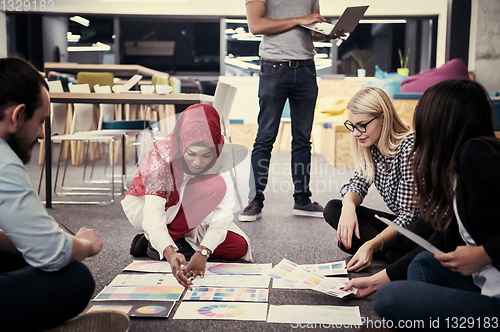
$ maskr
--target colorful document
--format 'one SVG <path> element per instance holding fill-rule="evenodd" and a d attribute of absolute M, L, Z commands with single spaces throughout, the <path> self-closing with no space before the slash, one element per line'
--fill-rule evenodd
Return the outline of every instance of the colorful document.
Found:
<path fill-rule="evenodd" d="M 310 287 L 302 284 L 294 283 L 287 282 L 282 279 L 273 279 L 272 288 L 279 289 L 310 289 Z M 349 280 L 349 278 L 343 277 L 324 277 L 327 279 L 341 286 L 345 285 Z"/>
<path fill-rule="evenodd" d="M 176 278 L 171 274 L 164 274 L 149 273 L 145 274 L 120 274 L 108 285 L 113 287 L 130 286 L 178 286 L 179 284 Z"/>
<path fill-rule="evenodd" d="M 250 302 L 268 302 L 268 289 L 244 288 L 221 288 L 199 287 L 193 287 L 192 291 L 188 290 L 182 300 L 207 301 L 227 301 Z"/>
<path fill-rule="evenodd" d="M 232 303 L 210 302 L 204 302 L 195 301 L 191 302 L 181 302 L 179 307 L 177 309 L 173 319 L 190 319 L 231 320 L 254 321 L 266 321 L 267 313 L 267 303 L 259 303 L 237 302 Z"/>
<path fill-rule="evenodd" d="M 110 310 L 123 312 L 125 314 L 131 317 L 152 318 L 167 318 L 169 315 L 176 301 L 104 301 L 91 301 L 87 307 L 86 312 L 108 311 Z"/>
<path fill-rule="evenodd" d="M 331 275 L 346 275 L 347 273 L 346 266 L 346 262 L 344 261 L 340 261 L 338 262 L 327 263 L 321 264 L 313 264 L 301 265 L 304 267 L 308 269 L 313 272 L 326 276 Z"/>
<path fill-rule="evenodd" d="M 342 286 L 332 281 L 317 273 L 312 272 L 304 267 L 285 259 L 283 259 L 280 263 L 273 268 L 267 275 L 275 279 L 283 279 L 283 281 L 294 284 L 302 285 L 314 290 L 322 292 L 329 295 L 341 298 L 351 294 L 355 294 L 357 290 L 355 288 L 348 291 L 344 291 L 340 289 Z"/>
<path fill-rule="evenodd" d="M 170 264 L 166 261 L 155 261 L 151 260 L 145 261 L 135 260 L 123 270 L 128 271 L 144 272 L 163 273 L 171 273 L 171 268 Z"/>
<path fill-rule="evenodd" d="M 270 277 L 258 275 L 224 275 L 210 274 L 206 274 L 203 278 L 198 277 L 193 280 L 193 286 L 220 287 L 229 287 L 264 288 L 268 288 L 270 281 Z"/>
<path fill-rule="evenodd" d="M 106 286 L 94 299 L 94 301 L 121 300 L 150 300 L 171 301 L 175 301 L 179 300 L 181 295 L 184 291 L 184 287 L 179 285 L 180 286 L 150 286 L 128 287 L 114 287 Z"/>

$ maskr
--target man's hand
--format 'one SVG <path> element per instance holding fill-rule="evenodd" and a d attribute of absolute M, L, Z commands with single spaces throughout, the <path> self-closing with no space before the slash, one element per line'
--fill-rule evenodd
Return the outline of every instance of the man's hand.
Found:
<path fill-rule="evenodd" d="M 315 23 L 320 23 L 326 21 L 326 20 L 323 16 L 318 13 L 313 13 L 300 17 L 296 18 L 298 26 L 299 25 L 307 25 Z"/>
<path fill-rule="evenodd" d="M 103 243 L 101 238 L 100 237 L 94 229 L 88 229 L 84 227 L 83 227 L 76 233 L 75 237 L 81 240 L 85 240 L 91 243 L 91 248 L 90 252 L 87 257 L 95 256 L 96 255 L 101 251 L 103 247 Z"/>
<path fill-rule="evenodd" d="M 329 39 L 335 39 L 346 36 L 346 34 L 344 28 L 342 28 L 339 30 L 335 33 L 334 34 L 333 30 L 331 34 L 326 37 Z"/>
<path fill-rule="evenodd" d="M 484 250 L 483 246 L 458 246 L 455 251 L 442 254 L 436 254 L 435 258 L 440 261 L 443 266 L 448 267 L 452 271 L 460 273 L 461 275 L 468 276 L 486 266 L 492 264 L 492 260 Z"/>

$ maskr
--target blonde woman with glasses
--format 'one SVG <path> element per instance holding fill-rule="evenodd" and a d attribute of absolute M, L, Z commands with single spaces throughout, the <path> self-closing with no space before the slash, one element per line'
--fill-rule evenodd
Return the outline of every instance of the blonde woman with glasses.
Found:
<path fill-rule="evenodd" d="M 414 135 L 398 116 L 390 99 L 384 91 L 375 87 L 368 87 L 359 91 L 348 103 L 348 120 L 343 124 L 352 134 L 352 151 L 357 168 L 354 175 L 347 184 L 343 185 L 340 192 L 342 200 L 332 199 L 325 208 L 324 215 L 326 222 L 336 229 L 339 248 L 347 253 L 354 255 L 347 265 L 347 271 L 358 272 L 370 266 L 374 255 L 391 263 L 415 247 L 414 243 L 403 237 L 399 237 L 398 232 L 387 226 L 375 217 L 376 214 L 387 218 L 406 228 L 419 218 L 419 213 L 415 210 L 413 201 L 414 183 L 410 161 L 410 152 L 414 144 Z M 373 183 L 392 213 L 379 211 L 360 205 Z M 423 222 L 419 227 L 430 228 Z M 419 234 L 427 234 L 424 229 Z M 429 229 L 428 234 L 433 232 Z"/>

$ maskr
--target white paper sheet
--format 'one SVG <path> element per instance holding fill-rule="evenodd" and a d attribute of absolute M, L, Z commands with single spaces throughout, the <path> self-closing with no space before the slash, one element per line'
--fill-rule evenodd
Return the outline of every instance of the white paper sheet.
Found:
<path fill-rule="evenodd" d="M 171 268 L 170 264 L 166 261 L 157 261 L 149 260 L 143 261 L 139 260 L 135 260 L 123 270 L 128 271 L 144 272 L 161 273 L 171 273 Z"/>
<path fill-rule="evenodd" d="M 220 287 L 235 287 L 258 288 L 268 288 L 270 281 L 270 277 L 257 275 L 225 275 L 209 274 L 205 274 L 204 278 L 197 277 L 197 278 L 193 280 L 193 286 Z"/>
<path fill-rule="evenodd" d="M 287 282 L 282 279 L 273 279 L 272 288 L 279 289 L 309 289 L 311 288 L 301 284 L 296 284 Z M 343 285 L 349 281 L 349 278 L 345 277 L 324 277 L 329 280 L 330 280 L 335 283 L 338 283 L 339 285 Z"/>
<path fill-rule="evenodd" d="M 246 263 L 222 263 L 208 262 L 206 266 L 206 270 L 205 275 L 209 274 L 228 275 L 265 275 L 265 273 L 273 267 L 271 263 L 262 264 Z"/>
<path fill-rule="evenodd" d="M 200 319 L 231 320 L 254 321 L 266 321 L 267 313 L 267 303 L 256 303 L 234 302 L 230 303 L 214 302 L 196 302 L 181 302 L 173 318 L 174 319 Z"/>
<path fill-rule="evenodd" d="M 361 324 L 361 317 L 359 307 L 335 306 L 281 305 L 270 305 L 267 323 L 285 323 L 292 324 L 292 328 L 305 327 L 314 327 L 318 329 L 327 328 L 332 328 L 332 325 L 343 325 L 343 327 L 349 328 L 359 327 Z"/>
<path fill-rule="evenodd" d="M 163 274 L 149 273 L 147 274 L 121 274 L 116 277 L 109 285 L 114 287 L 125 286 L 177 286 L 180 284 L 178 282 L 172 274 Z"/>
<path fill-rule="evenodd" d="M 429 251 L 434 254 L 442 254 L 442 252 L 430 243 L 418 235 L 394 223 L 388 219 L 377 215 L 375 215 L 377 218 L 385 223 L 389 226 L 397 230 L 397 231 L 405 236 L 423 248 Z"/>

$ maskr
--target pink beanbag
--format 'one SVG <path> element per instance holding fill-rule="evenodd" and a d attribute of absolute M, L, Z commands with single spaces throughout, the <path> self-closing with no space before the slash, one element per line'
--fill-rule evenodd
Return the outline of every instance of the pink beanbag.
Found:
<path fill-rule="evenodd" d="M 429 87 L 441 81 L 448 79 L 469 79 L 468 70 L 467 66 L 462 59 L 452 59 L 440 67 L 431 69 L 405 78 L 401 83 L 401 92 L 419 92 L 423 93 Z"/>

